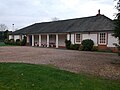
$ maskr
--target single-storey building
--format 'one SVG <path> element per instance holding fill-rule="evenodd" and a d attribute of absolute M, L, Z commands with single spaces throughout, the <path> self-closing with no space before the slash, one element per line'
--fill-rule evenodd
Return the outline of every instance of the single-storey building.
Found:
<path fill-rule="evenodd" d="M 82 40 L 89 39 L 93 40 L 96 47 L 97 45 L 99 49 L 109 49 L 107 48 L 114 50 L 115 48 L 116 47 L 112 44 L 117 43 L 118 45 L 118 39 L 112 36 L 113 32 L 115 26 L 113 20 L 112 20 L 104 15 L 102 15 L 101 16 L 100 11 L 98 11 L 98 14 L 94 16 L 79 18 L 65 20 L 61 20 L 48 22 L 36 23 L 34 24 L 21 29 L 14 32 L 13 33 L 12 35 L 9 35 L 9 39 L 14 39 L 14 40 L 18 39 L 22 40 L 25 35 L 27 38 L 27 45 L 32 46 L 49 47 L 54 47 L 58 48 L 61 47 L 65 47 L 65 39 L 70 40 L 71 40 L 72 44 L 81 44 Z"/>

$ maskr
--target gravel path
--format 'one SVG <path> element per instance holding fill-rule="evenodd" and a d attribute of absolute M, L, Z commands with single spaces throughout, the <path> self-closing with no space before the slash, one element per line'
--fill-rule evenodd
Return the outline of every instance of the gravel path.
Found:
<path fill-rule="evenodd" d="M 120 80 L 120 65 L 111 64 L 111 62 L 115 61 L 116 60 L 120 60 L 120 57 L 117 56 L 117 54 L 110 53 L 96 52 L 85 52 L 81 51 L 67 50 L 56 49 L 46 48 L 26 47 L 21 47 L 17 46 L 13 47 L 7 46 L 9 47 L 0 47 L 0 62 L 20 62 L 36 64 L 51 64 L 56 66 L 62 69 L 78 73 L 81 72 L 93 74 L 106 77 L 112 79 L 116 79 Z"/>

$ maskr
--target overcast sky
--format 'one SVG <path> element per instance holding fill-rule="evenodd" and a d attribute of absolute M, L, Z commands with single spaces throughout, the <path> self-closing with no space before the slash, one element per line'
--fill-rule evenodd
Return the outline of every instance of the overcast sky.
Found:
<path fill-rule="evenodd" d="M 42 22 L 51 21 L 52 18 L 55 17 L 59 18 L 61 20 L 65 19 L 78 18 L 92 16 L 96 15 L 98 13 L 98 9 L 102 10 L 101 11 L 101 14 L 103 14 L 112 19 L 114 19 L 114 16 L 113 16 L 116 11 L 114 7 L 115 7 L 115 2 L 114 4 L 113 0 L 0 0 L 0 24 L 6 24 L 11 31 L 12 27 L 12 24 L 15 24 L 15 29 L 19 29 L 32 24 Z"/>

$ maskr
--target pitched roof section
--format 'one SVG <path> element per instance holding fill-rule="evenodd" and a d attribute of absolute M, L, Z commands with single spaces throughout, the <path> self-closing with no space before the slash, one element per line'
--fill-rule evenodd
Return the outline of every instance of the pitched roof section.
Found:
<path fill-rule="evenodd" d="M 107 17 L 103 15 L 97 15 L 95 16 L 80 18 L 66 20 L 62 20 L 50 22 L 37 23 L 21 29 L 14 32 L 13 34 L 33 34 L 48 33 L 61 33 L 76 32 L 96 32 L 100 31 L 98 32 L 102 31 L 100 32 L 105 31 L 112 31 L 114 29 L 114 25 L 112 20 Z"/>

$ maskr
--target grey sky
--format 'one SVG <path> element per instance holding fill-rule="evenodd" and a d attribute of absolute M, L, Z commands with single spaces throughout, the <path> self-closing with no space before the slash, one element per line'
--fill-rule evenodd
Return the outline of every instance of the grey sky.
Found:
<path fill-rule="evenodd" d="M 51 21 L 51 18 L 56 17 L 60 19 L 80 18 L 81 17 L 93 16 L 97 14 L 98 9 L 101 9 L 101 14 L 103 14 L 107 16 L 112 19 L 114 18 L 113 16 L 115 12 L 114 5 L 114 4 L 113 0 L 0 0 L 0 24 L 6 24 L 11 31 L 12 27 L 12 24 L 15 24 L 15 28 L 19 29 L 34 23 L 44 22 L 47 21 Z"/>

